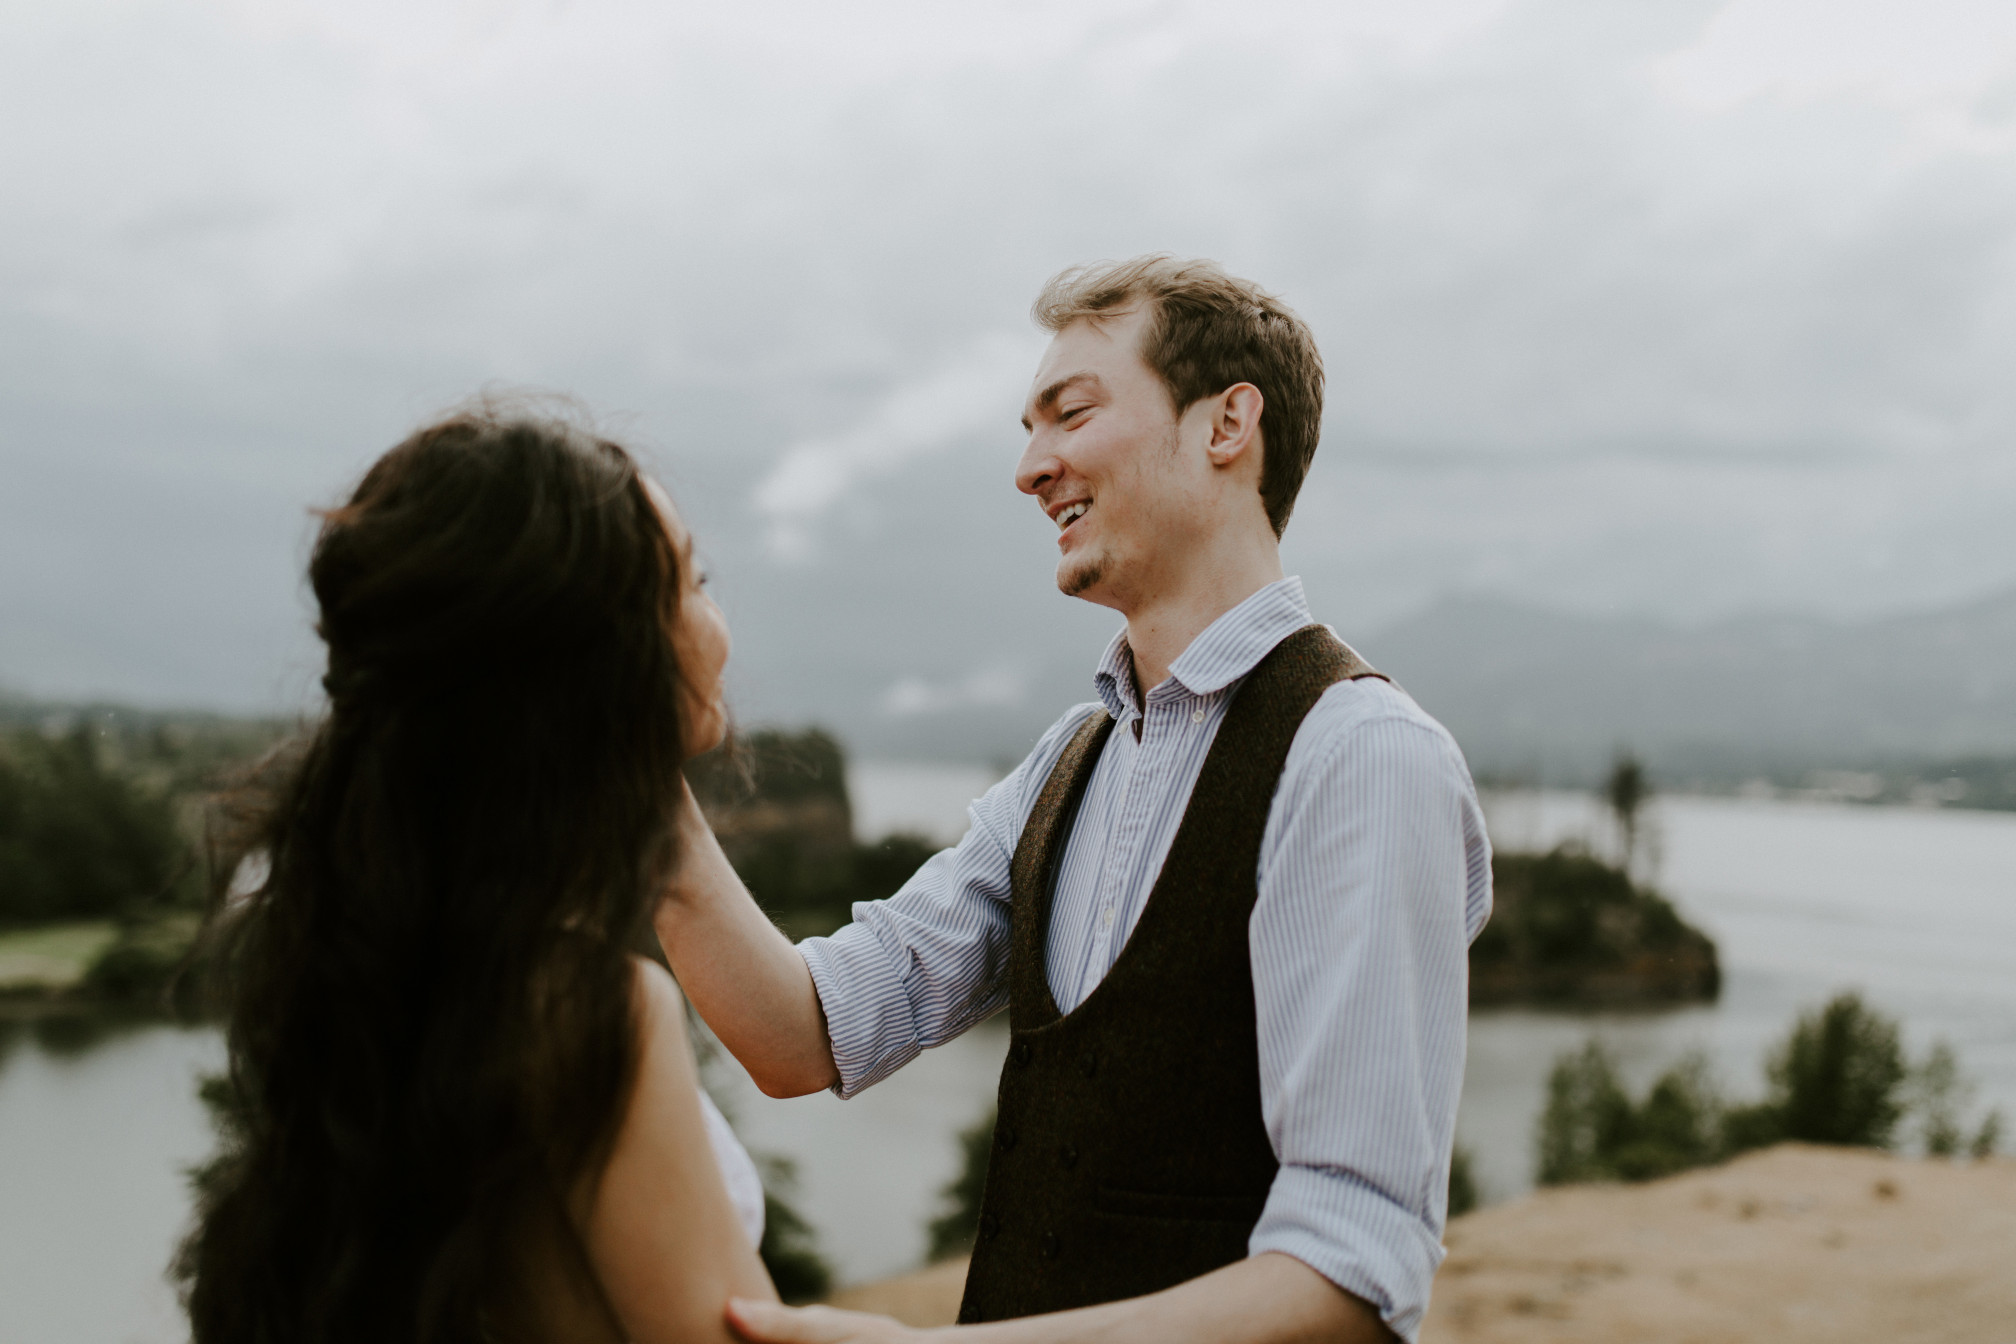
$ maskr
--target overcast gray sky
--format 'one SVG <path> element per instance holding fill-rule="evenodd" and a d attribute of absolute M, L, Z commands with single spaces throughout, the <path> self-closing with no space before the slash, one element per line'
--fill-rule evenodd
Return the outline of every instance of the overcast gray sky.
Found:
<path fill-rule="evenodd" d="M 1857 616 L 1952 601 L 2016 585 L 2016 5 L 1951 0 L 1427 0 L 1304 3 L 999 0 L 701 4 L 389 0 L 0 0 L 0 684 L 42 695 L 243 708 L 304 703 L 318 670 L 299 581 L 313 505 L 333 501 L 370 459 L 425 416 L 490 382 L 571 391 L 649 454 L 695 522 L 736 626 L 738 695 L 749 716 L 913 721 L 1048 702 L 1060 667 L 1082 677 L 1114 618 L 1053 594 L 1051 527 L 1011 485 L 1020 400 L 1040 345 L 1025 310 L 1040 282 L 1067 262 L 1157 250 L 1209 255 L 1283 293 L 1314 325 L 1331 371 L 1325 441 L 1288 540 L 1320 613 L 1349 634 L 1459 590 L 1685 620 L 1764 607 Z"/>

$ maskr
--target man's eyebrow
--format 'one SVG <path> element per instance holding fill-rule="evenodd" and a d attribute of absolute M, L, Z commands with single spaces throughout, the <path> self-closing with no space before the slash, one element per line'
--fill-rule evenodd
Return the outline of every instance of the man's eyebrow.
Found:
<path fill-rule="evenodd" d="M 1033 405 L 1039 411 L 1051 409 L 1067 390 L 1075 383 L 1084 382 L 1103 388 L 1103 380 L 1095 373 L 1088 371 L 1080 371 L 1061 378 L 1048 385 L 1034 398 Z M 1020 422 L 1026 432 L 1032 428 L 1026 414 Z"/>

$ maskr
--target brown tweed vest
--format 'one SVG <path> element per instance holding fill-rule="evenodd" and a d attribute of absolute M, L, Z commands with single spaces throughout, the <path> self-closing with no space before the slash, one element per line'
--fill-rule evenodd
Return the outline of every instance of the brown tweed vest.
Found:
<path fill-rule="evenodd" d="M 1087 720 L 1060 755 L 1022 832 L 1011 867 L 1010 1048 L 999 1090 L 999 1116 L 960 1321 L 987 1322 L 1154 1293 L 1242 1258 L 1279 1166 L 1263 1125 L 1248 924 L 1257 896 L 1256 864 L 1272 799 L 1296 730 L 1323 692 L 1338 680 L 1378 675 L 1320 624 L 1289 636 L 1261 660 L 1236 693 L 1206 759 L 1155 886 L 1118 959 L 1091 995 L 1068 1016 L 1060 1013 L 1048 987 L 1045 952 L 1056 865 L 1113 720 L 1102 710 Z"/>

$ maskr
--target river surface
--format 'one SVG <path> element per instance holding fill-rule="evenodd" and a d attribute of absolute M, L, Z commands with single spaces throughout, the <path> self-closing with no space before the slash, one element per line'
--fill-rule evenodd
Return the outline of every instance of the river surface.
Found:
<path fill-rule="evenodd" d="M 1484 1011 L 1473 1016 L 1459 1136 L 1474 1152 L 1486 1199 L 1510 1198 L 1530 1186 L 1533 1126 L 1553 1058 L 1596 1034 L 1610 1043 L 1639 1087 L 1688 1050 L 1704 1050 L 1730 1096 L 1759 1093 L 1763 1058 L 1797 1013 L 1848 987 L 1903 1021 L 1908 1049 L 1918 1055 L 1937 1037 L 1951 1041 L 1978 1087 L 1978 1108 L 1995 1103 L 2016 1120 L 2016 814 L 1875 808 L 1762 800 L 1671 798 L 1656 802 L 1640 853 L 1686 916 L 1718 940 L 1726 976 L 1718 1004 L 1659 1013 Z M 181 1169 L 203 1155 L 209 1138 L 192 1082 L 222 1059 L 215 1033 L 157 1025 L 0 1021 L 0 1344 L 153 1344 L 183 1337 L 162 1271 L 187 1213 Z M 795 1199 L 843 1281 L 866 1279 L 914 1266 L 958 1160 L 957 1133 L 988 1110 L 1007 1036 L 998 1018 L 846 1104 L 826 1095 L 781 1102 L 761 1096 L 725 1055 L 708 1063 L 708 1076 L 753 1151 L 791 1158 L 799 1173 Z M 863 835 L 899 829 L 950 837 L 963 825 L 963 803 L 991 780 L 986 771 L 862 762 L 850 776 Z M 1505 849 L 1540 848 L 1567 837 L 1612 844 L 1602 813 L 1580 794 L 1497 795 L 1488 805 L 1495 842 Z"/>

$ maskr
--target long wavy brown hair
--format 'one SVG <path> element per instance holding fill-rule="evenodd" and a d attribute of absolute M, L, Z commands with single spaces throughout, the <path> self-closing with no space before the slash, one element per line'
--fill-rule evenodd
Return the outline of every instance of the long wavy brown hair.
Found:
<path fill-rule="evenodd" d="M 326 514 L 308 567 L 328 654 L 328 711 L 280 765 L 234 849 L 263 856 L 266 876 L 254 890 L 217 890 L 209 926 L 229 1015 L 226 1144 L 201 1183 L 197 1223 L 177 1263 L 197 1344 L 510 1340 L 530 1318 L 520 1297 L 528 1246 L 567 1246 L 574 1274 L 587 1268 L 566 1222 L 565 1199 L 605 1161 L 635 1070 L 630 955 L 673 858 L 671 822 L 683 758 L 680 673 L 671 637 L 681 589 L 679 559 L 630 454 L 564 420 L 478 409 L 424 428 L 376 461 L 346 504 Z"/>

